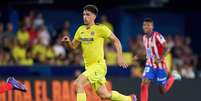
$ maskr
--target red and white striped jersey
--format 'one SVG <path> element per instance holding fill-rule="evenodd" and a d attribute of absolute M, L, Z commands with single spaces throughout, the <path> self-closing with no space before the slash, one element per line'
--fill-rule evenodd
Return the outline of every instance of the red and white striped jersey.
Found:
<path fill-rule="evenodd" d="M 166 41 L 162 35 L 158 32 L 152 32 L 150 37 L 149 37 L 146 35 L 143 36 L 143 42 L 145 47 L 146 53 L 146 59 L 147 57 L 146 65 L 149 65 L 155 68 L 160 67 L 164 68 L 162 67 L 164 67 L 163 64 L 165 65 L 164 63 L 156 64 L 154 63 L 155 59 L 160 59 L 162 57 L 164 48 L 164 44 Z M 163 60 L 162 62 L 164 62 Z"/>

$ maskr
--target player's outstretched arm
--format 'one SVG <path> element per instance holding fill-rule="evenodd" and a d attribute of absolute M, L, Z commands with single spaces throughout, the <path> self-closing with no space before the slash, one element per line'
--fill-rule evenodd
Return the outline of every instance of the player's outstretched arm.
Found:
<path fill-rule="evenodd" d="M 120 67 L 126 68 L 129 66 L 125 63 L 124 59 L 125 60 L 123 56 L 122 49 L 122 47 L 119 39 L 112 33 L 109 38 L 112 42 L 113 40 L 113 43 L 116 49 L 117 53 L 117 62 Z"/>
<path fill-rule="evenodd" d="M 163 44 L 164 50 L 162 56 L 163 54 L 163 58 L 164 57 L 172 50 L 168 47 L 167 42 L 164 42 Z"/>
<path fill-rule="evenodd" d="M 163 47 L 163 51 L 162 56 L 156 61 L 159 62 L 163 61 L 166 56 L 171 50 L 168 46 L 166 41 L 161 41 L 163 42 L 160 42 Z"/>
<path fill-rule="evenodd" d="M 80 42 L 76 40 L 71 41 L 69 37 L 70 36 L 64 36 L 61 41 L 65 44 L 67 48 L 73 50 L 77 48 L 79 46 Z"/>

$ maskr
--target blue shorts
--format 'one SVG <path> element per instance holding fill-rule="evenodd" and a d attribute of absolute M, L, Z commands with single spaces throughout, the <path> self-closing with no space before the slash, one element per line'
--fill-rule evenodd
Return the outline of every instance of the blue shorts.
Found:
<path fill-rule="evenodd" d="M 161 68 L 156 67 L 158 68 L 154 68 L 151 66 L 146 65 L 144 70 L 143 77 L 144 78 L 146 78 L 152 81 L 161 86 L 164 86 L 166 84 L 168 77 L 166 70 L 167 69 Z"/>

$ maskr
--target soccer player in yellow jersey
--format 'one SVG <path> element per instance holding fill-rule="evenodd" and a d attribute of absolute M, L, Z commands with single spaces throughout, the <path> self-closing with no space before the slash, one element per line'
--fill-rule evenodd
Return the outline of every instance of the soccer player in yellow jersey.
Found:
<path fill-rule="evenodd" d="M 124 60 L 123 56 L 122 55 L 122 49 L 121 44 L 119 40 L 113 33 L 110 29 L 103 25 L 101 25 L 95 24 L 96 14 L 97 16 L 98 11 L 97 7 L 94 5 L 86 5 L 83 9 L 83 15 L 84 25 L 80 26 L 75 34 L 73 41 L 72 42 L 68 36 L 64 36 L 62 40 L 62 41 L 66 43 L 67 48 L 71 49 L 75 49 L 76 48 L 81 44 L 83 55 L 85 66 L 85 72 L 84 72 L 75 80 L 77 96 L 77 101 L 86 101 L 86 94 L 84 90 L 85 85 L 90 83 L 92 86 L 96 91 L 98 96 L 102 99 L 108 99 L 114 101 L 136 101 L 136 95 L 127 96 L 123 95 L 116 91 L 112 91 L 112 92 L 108 91 L 105 85 L 106 81 L 105 77 L 107 72 L 107 67 L 104 58 L 104 42 L 107 38 L 111 40 L 112 40 L 117 52 L 117 62 L 120 67 L 126 68 L 128 67 Z"/>

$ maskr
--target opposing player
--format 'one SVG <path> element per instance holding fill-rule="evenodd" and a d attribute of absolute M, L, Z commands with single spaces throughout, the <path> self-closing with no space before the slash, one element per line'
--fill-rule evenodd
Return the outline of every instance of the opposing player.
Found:
<path fill-rule="evenodd" d="M 121 44 L 119 40 L 113 33 L 110 29 L 105 26 L 100 24 L 95 24 L 96 14 L 97 16 L 98 11 L 97 7 L 94 5 L 86 5 L 83 9 L 83 15 L 84 25 L 80 26 L 75 34 L 73 41 L 72 42 L 68 36 L 63 37 L 62 41 L 66 43 L 66 46 L 70 49 L 74 49 L 78 47 L 81 42 L 81 44 L 82 49 L 85 66 L 85 72 L 84 72 L 76 79 L 75 84 L 76 82 L 77 101 L 86 101 L 86 94 L 84 90 L 85 85 L 90 83 L 92 86 L 96 91 L 98 96 L 102 99 L 109 99 L 113 101 L 136 101 L 136 97 L 135 95 L 127 96 L 123 95 L 116 91 L 112 91 L 112 92 L 108 91 L 105 85 L 106 81 L 105 77 L 107 72 L 107 67 L 104 58 L 104 43 L 105 39 L 109 39 L 112 40 L 117 52 L 117 59 L 118 65 L 124 68 L 127 68 L 127 64 L 126 64 L 122 55 L 122 49 Z"/>
<path fill-rule="evenodd" d="M 10 77 L 8 78 L 6 83 L 1 85 L 0 88 L 0 94 L 2 93 L 6 93 L 4 92 L 11 90 L 16 90 L 24 92 L 26 92 L 26 89 L 24 85 L 16 80 L 15 79 L 14 77 Z"/>
<path fill-rule="evenodd" d="M 175 79 L 181 79 L 181 76 L 177 73 L 175 72 L 171 74 L 168 74 L 165 61 L 164 60 L 164 56 L 171 50 L 169 49 L 168 49 L 166 41 L 162 35 L 158 32 L 153 31 L 154 25 L 154 23 L 152 19 L 150 18 L 146 18 L 143 23 L 143 30 L 145 34 L 143 37 L 143 41 L 146 51 L 146 63 L 143 75 L 141 86 L 141 101 L 148 101 L 148 92 L 149 86 L 151 82 L 152 81 L 158 84 L 160 88 L 160 92 L 163 94 L 167 93 L 173 84 Z"/>

